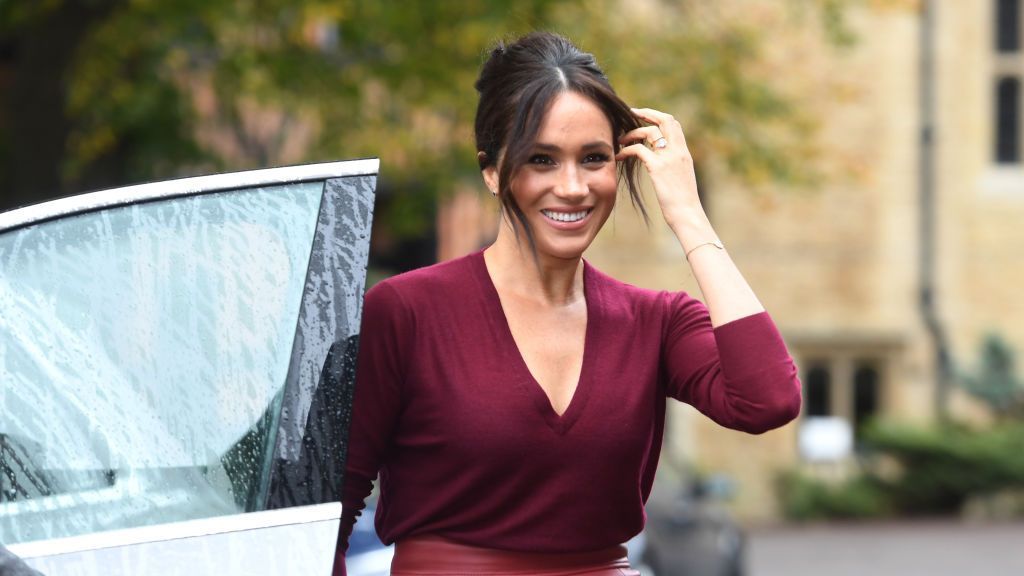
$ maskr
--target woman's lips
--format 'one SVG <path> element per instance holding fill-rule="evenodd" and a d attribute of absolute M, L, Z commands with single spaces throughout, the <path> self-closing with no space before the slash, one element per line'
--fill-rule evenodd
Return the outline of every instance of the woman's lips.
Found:
<path fill-rule="evenodd" d="M 586 208 L 571 211 L 565 210 L 556 210 L 542 209 L 541 212 L 545 218 L 546 222 L 557 229 L 564 230 L 574 230 L 583 227 L 587 222 L 594 208 Z"/>

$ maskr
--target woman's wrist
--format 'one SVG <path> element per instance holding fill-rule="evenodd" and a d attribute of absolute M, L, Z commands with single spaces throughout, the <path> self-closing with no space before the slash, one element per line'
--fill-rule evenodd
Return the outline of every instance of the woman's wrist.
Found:
<path fill-rule="evenodd" d="M 673 231 L 685 253 L 689 253 L 701 245 L 708 244 L 717 245 L 721 243 L 719 238 L 702 208 L 697 207 L 697 209 L 683 210 L 678 211 L 666 219 L 670 227 Z"/>

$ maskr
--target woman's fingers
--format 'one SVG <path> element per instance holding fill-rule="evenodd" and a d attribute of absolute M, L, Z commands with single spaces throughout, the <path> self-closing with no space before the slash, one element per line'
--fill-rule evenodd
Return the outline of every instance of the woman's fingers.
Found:
<path fill-rule="evenodd" d="M 637 157 L 649 167 L 654 159 L 654 153 L 652 150 L 642 143 L 635 143 L 621 148 L 615 158 L 618 162 L 630 157 Z"/>
<path fill-rule="evenodd" d="M 685 145 L 685 137 L 683 133 L 681 125 L 672 115 L 649 108 L 632 108 L 631 111 L 639 118 L 656 126 L 669 143 L 678 142 Z"/>
<path fill-rule="evenodd" d="M 640 159 L 648 170 L 660 200 L 664 197 L 690 197 L 695 191 L 696 187 L 692 161 L 681 126 L 672 115 L 648 108 L 633 108 L 632 111 L 638 119 L 654 125 L 640 127 L 627 133 L 623 139 L 633 142 L 642 139 L 643 143 L 627 146 L 623 148 L 617 158 L 621 160 L 632 157 Z M 642 144 L 652 144 L 651 149 Z"/>
<path fill-rule="evenodd" d="M 675 120 L 672 116 L 666 113 L 656 110 L 648 108 L 632 108 L 631 111 L 639 117 L 653 124 L 661 126 Z"/>
<path fill-rule="evenodd" d="M 693 163 L 680 124 L 670 115 L 655 110 L 643 108 L 631 110 L 639 120 L 653 125 L 636 128 L 625 134 L 621 140 L 624 145 L 616 156 L 617 161 L 639 159 L 644 165 L 651 180 L 665 219 L 669 224 L 688 221 L 689 215 L 701 210 Z M 650 148 L 646 144 L 654 144 Z"/>
<path fill-rule="evenodd" d="M 620 145 L 625 146 L 636 143 L 641 143 L 654 144 L 659 138 L 664 137 L 659 127 L 655 126 L 644 126 L 630 131 L 623 135 L 619 140 Z"/>

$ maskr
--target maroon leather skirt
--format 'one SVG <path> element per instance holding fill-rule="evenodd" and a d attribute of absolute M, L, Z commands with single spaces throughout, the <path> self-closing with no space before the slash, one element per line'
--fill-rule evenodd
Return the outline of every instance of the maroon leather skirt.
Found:
<path fill-rule="evenodd" d="M 505 551 L 464 545 L 438 536 L 424 535 L 405 538 L 397 542 L 391 570 L 392 576 L 423 576 L 427 575 L 470 576 L 498 575 L 535 576 L 639 576 L 639 572 L 630 569 L 624 544 L 597 551 L 581 553 L 541 553 Z"/>

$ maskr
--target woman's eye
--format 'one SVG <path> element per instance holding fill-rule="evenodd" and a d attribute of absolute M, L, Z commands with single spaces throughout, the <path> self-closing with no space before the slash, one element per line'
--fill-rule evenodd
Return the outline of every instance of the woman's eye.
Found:
<path fill-rule="evenodd" d="M 530 164 L 547 165 L 553 165 L 554 163 L 553 159 L 549 156 L 542 154 L 537 154 L 530 157 L 529 162 Z"/>
<path fill-rule="evenodd" d="M 599 153 L 593 153 L 595 154 L 590 154 L 585 157 L 584 163 L 601 163 L 608 162 L 610 158 L 607 154 Z"/>

